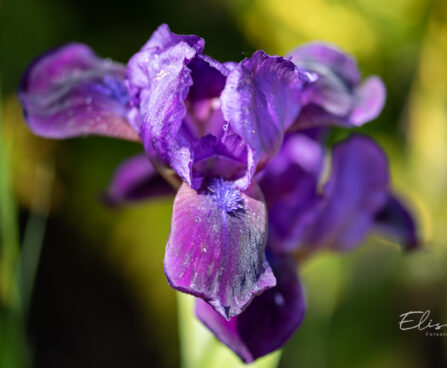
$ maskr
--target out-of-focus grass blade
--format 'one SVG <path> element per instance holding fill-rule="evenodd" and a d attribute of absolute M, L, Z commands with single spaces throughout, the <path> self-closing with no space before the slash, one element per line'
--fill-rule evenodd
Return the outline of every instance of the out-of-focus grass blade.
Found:
<path fill-rule="evenodd" d="M 11 188 L 11 181 L 9 163 L 10 148 L 3 138 L 2 111 L 3 100 L 0 92 L 0 239 L 1 241 L 0 276 L 0 366 L 5 367 L 24 367 L 28 365 L 26 339 L 17 280 L 15 276 L 19 253 L 19 240 L 18 225 L 17 221 L 18 215 L 16 203 Z M 1 77 L 0 79 L 0 90 L 1 92 Z"/>
<path fill-rule="evenodd" d="M 218 341 L 210 332 L 194 315 L 194 297 L 181 293 L 177 293 L 181 358 L 182 368 L 229 368 L 245 368 L 248 366 L 241 362 L 237 356 L 227 347 Z M 281 351 L 277 351 L 250 364 L 250 368 L 272 368 L 277 367 L 281 356 Z"/>
<path fill-rule="evenodd" d="M 14 305 L 19 300 L 13 300 L 15 293 L 13 289 L 15 268 L 16 268 L 19 249 L 19 240 L 17 218 L 17 208 L 10 184 L 11 182 L 9 164 L 9 148 L 5 143 L 3 136 L 2 113 L 2 107 L 3 101 L 0 91 L 0 228 L 1 250 L 1 261 L 0 299 L 3 304 Z M 1 86 L 1 78 L 0 80 L 0 88 Z"/>
<path fill-rule="evenodd" d="M 40 257 L 46 226 L 49 209 L 54 173 L 53 166 L 49 167 L 41 167 L 37 168 L 35 191 L 30 215 L 25 230 L 17 275 L 21 292 L 23 312 L 26 317 L 28 311 L 36 273 Z"/>

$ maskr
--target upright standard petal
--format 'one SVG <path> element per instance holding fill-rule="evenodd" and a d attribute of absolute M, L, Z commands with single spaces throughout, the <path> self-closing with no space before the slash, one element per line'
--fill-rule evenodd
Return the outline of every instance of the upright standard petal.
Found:
<path fill-rule="evenodd" d="M 251 363 L 256 359 L 279 349 L 288 340 L 303 321 L 306 308 L 306 302 L 303 288 L 297 276 L 295 262 L 287 257 L 270 257 L 270 262 L 277 280 L 277 286 L 256 297 L 243 313 L 229 320 L 225 319 L 213 310 L 210 305 L 202 300 L 197 299 L 195 311 L 198 318 L 215 334 L 217 338 L 231 349 L 246 363 Z"/>
<path fill-rule="evenodd" d="M 222 109 L 224 117 L 234 131 L 246 141 L 253 153 L 253 162 L 250 168 L 250 175 L 253 175 L 257 164 L 261 161 L 261 166 L 276 153 L 281 145 L 284 133 L 296 117 L 300 109 L 301 88 L 311 80 L 308 74 L 302 72 L 291 62 L 281 57 L 267 55 L 262 51 L 257 51 L 251 57 L 244 60 L 230 72 L 227 78 L 227 82 L 221 95 Z M 250 177 L 248 175 L 246 185 L 248 185 Z"/>
<path fill-rule="evenodd" d="M 199 297 L 210 303 L 219 314 L 228 319 L 241 313 L 255 296 L 276 285 L 276 280 L 265 257 L 265 247 L 267 235 L 267 218 L 265 204 L 258 187 L 254 183 L 245 191 L 240 191 L 230 182 L 219 179 L 212 179 L 201 191 L 197 192 L 184 183 L 178 192 L 174 204 L 171 228 L 164 262 L 166 275 L 171 286 L 176 289 Z"/>
<path fill-rule="evenodd" d="M 133 56 L 129 61 L 127 71 L 127 78 L 132 101 L 135 106 L 139 106 L 141 100 L 147 99 L 150 85 L 152 79 L 157 77 L 157 73 L 160 72 L 158 77 L 160 81 L 163 74 L 162 70 L 167 71 L 166 69 L 162 69 L 163 65 L 158 64 L 163 60 L 159 60 L 160 55 L 179 44 L 190 46 L 185 48 L 186 53 L 191 50 L 189 48 L 198 53 L 202 53 L 204 46 L 204 40 L 198 36 L 192 35 L 178 35 L 171 32 L 167 24 L 161 24 L 138 53 Z M 153 68 L 149 65 L 153 63 L 160 68 L 154 75 L 150 75 Z"/>
<path fill-rule="evenodd" d="M 150 198 L 176 194 L 174 190 L 158 173 L 153 167 L 149 160 L 145 155 L 141 154 L 133 157 L 123 162 L 117 169 L 110 183 L 107 191 L 104 195 L 105 202 L 110 205 L 115 206 L 131 202 L 139 202 Z"/>
<path fill-rule="evenodd" d="M 311 43 L 293 50 L 289 55 L 294 63 L 299 67 L 314 73 L 318 76 L 318 79 L 307 87 L 302 95 L 302 111 L 293 125 L 293 129 L 298 129 L 315 126 L 333 125 L 352 126 L 359 126 L 377 117 L 380 113 L 384 105 L 386 92 L 382 80 L 377 77 L 371 77 L 361 83 L 360 73 L 354 59 L 343 51 L 327 43 Z"/>
<path fill-rule="evenodd" d="M 274 158 L 260 174 L 259 183 L 266 200 L 269 218 L 269 246 L 277 252 L 289 252 L 294 249 L 301 239 L 304 231 L 315 219 L 319 209 L 319 205 L 322 199 L 318 192 L 318 182 L 323 167 L 324 149 L 321 143 L 313 137 L 318 133 L 313 130 L 297 134 L 291 134 L 287 136 L 281 149 Z"/>
<path fill-rule="evenodd" d="M 420 242 L 417 230 L 416 222 L 414 216 L 404 203 L 394 195 L 389 195 L 386 204 L 375 217 L 375 228 L 381 233 L 394 239 L 406 249 L 409 250 L 413 250 L 420 247 Z"/>
<path fill-rule="evenodd" d="M 133 104 L 138 107 L 141 114 L 138 129 L 141 134 L 145 149 L 156 164 L 172 167 L 182 179 L 195 189 L 199 188 L 204 177 L 211 175 L 232 179 L 232 172 L 228 174 L 226 168 L 228 161 L 246 160 L 243 147 L 244 142 L 237 144 L 242 147 L 237 150 L 238 154 L 224 155 L 228 150 L 225 143 L 231 134 L 224 131 L 224 121 L 220 107 L 219 95 L 224 87 L 228 70 L 224 65 L 202 54 L 204 41 L 196 36 L 182 36 L 171 33 L 166 26 L 161 26 L 139 53 L 130 60 L 128 68 L 128 81 Z"/>
<path fill-rule="evenodd" d="M 190 75 L 190 70 L 187 66 L 188 62 L 196 55 L 197 50 L 185 42 L 180 42 L 165 50 L 151 49 L 143 50 L 134 56 L 129 63 L 127 75 L 132 76 L 141 72 L 145 76 L 146 84 L 138 91 L 138 103 L 141 119 L 140 134 L 146 151 L 157 164 L 164 164 L 173 168 L 184 181 L 190 182 L 191 170 L 191 153 L 187 142 L 180 142 L 177 135 L 186 114 L 185 99 L 193 82 Z M 136 90 L 137 84 L 129 78 L 131 89 Z M 133 101 L 137 98 L 134 90 Z"/>
<path fill-rule="evenodd" d="M 44 137 L 55 138 L 67 138 L 91 134 L 115 137 L 131 140 L 139 140 L 138 136 L 129 124 L 127 119 L 129 95 L 124 82 L 125 69 L 123 65 L 97 57 L 86 45 L 73 43 L 48 52 L 35 60 L 29 67 L 23 78 L 19 92 L 19 96 L 27 123 L 33 132 Z"/>
<path fill-rule="evenodd" d="M 356 135 L 341 143 L 337 144 L 333 151 L 331 175 L 324 189 L 324 202 L 319 211 L 319 215 L 306 232 L 302 245 L 306 248 L 315 249 L 321 247 L 329 247 L 336 250 L 348 250 L 360 244 L 372 228 L 377 214 L 385 204 L 388 194 L 389 176 L 387 159 L 384 153 L 374 141 L 365 137 Z"/>

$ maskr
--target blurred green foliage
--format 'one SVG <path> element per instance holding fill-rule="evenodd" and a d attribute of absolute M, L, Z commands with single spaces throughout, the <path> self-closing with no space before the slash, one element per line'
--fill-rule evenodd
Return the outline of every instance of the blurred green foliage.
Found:
<path fill-rule="evenodd" d="M 377 74 L 384 79 L 388 92 L 386 108 L 378 119 L 359 130 L 376 138 L 389 154 L 394 186 L 414 209 L 422 229 L 424 249 L 416 254 L 405 254 L 396 246 L 372 236 L 360 250 L 344 255 L 323 254 L 302 265 L 300 271 L 308 292 L 308 312 L 304 323 L 282 352 L 280 367 L 333 368 L 447 367 L 447 337 L 427 337 L 419 331 L 399 331 L 399 315 L 408 311 L 430 309 L 434 320 L 447 323 L 447 229 L 447 7 L 445 0 L 312 0 L 231 0 L 224 2 L 200 0 L 155 2 L 140 0 L 125 3 L 100 0 L 4 0 L 0 3 L 2 99 L 1 148 L 2 268 L 1 311 L 7 310 L 11 303 L 5 286 L 12 274 L 4 266 L 9 253 L 9 244 L 22 242 L 30 217 L 43 215 L 34 205 L 40 174 L 53 167 L 51 206 L 27 329 L 34 365 L 43 367 L 114 366 L 178 366 L 179 350 L 175 292 L 169 288 L 163 273 L 162 261 L 170 224 L 171 200 L 160 200 L 112 211 L 101 206 L 99 198 L 118 162 L 142 150 L 137 144 L 99 138 L 79 139 L 57 142 L 35 137 L 26 129 L 15 93 L 26 65 L 38 54 L 48 49 L 73 40 L 87 43 L 100 54 L 125 63 L 160 23 L 167 22 L 174 32 L 198 34 L 206 39 L 206 52 L 220 60 L 239 60 L 258 48 L 282 55 L 301 43 L 318 39 L 334 42 L 356 55 L 364 75 Z M 8 330 L 1 328 L 0 341 L 4 344 Z M 335 140 L 347 133 L 338 131 Z"/>

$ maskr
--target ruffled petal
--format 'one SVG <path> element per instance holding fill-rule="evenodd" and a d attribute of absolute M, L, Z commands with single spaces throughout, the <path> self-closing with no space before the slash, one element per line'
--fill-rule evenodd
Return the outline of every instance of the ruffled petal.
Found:
<path fill-rule="evenodd" d="M 284 132 L 295 119 L 300 109 L 301 92 L 303 85 L 309 82 L 310 78 L 308 74 L 300 72 L 294 64 L 284 58 L 268 56 L 262 51 L 258 51 L 249 58 L 244 60 L 228 74 L 226 85 L 221 95 L 222 109 L 224 117 L 234 131 L 246 141 L 253 153 L 253 162 L 246 179 L 245 186 L 250 182 L 250 175 L 254 174 L 256 165 L 261 161 L 261 165 L 273 156 L 278 150 L 282 142 Z"/>
<path fill-rule="evenodd" d="M 172 167 L 183 180 L 190 183 L 192 158 L 188 143 L 180 141 L 177 136 L 186 113 L 185 100 L 193 82 L 187 64 L 197 53 L 196 49 L 185 41 L 179 41 L 167 49 L 155 47 L 150 47 L 142 50 L 131 59 L 128 65 L 128 77 L 133 103 L 137 103 L 139 107 L 141 118 L 140 134 L 146 151 L 157 165 L 162 164 Z M 154 37 L 158 36 L 160 29 L 155 32 Z M 171 34 L 173 38 L 177 40 L 177 35 Z M 166 28 L 162 28 L 163 34 Z"/>
<path fill-rule="evenodd" d="M 137 202 L 151 198 L 175 194 L 174 190 L 158 173 L 153 167 L 149 160 L 145 155 L 141 154 L 133 157 L 123 162 L 117 169 L 110 183 L 107 191 L 103 197 L 107 204 L 115 206 L 131 202 Z"/>
<path fill-rule="evenodd" d="M 200 192 L 193 190 L 185 182 L 181 187 L 175 199 L 170 233 L 164 262 L 166 275 L 171 286 L 176 289 L 202 298 L 210 303 L 219 314 L 228 319 L 241 313 L 255 296 L 274 286 L 276 282 L 264 253 L 267 234 L 267 218 L 265 204 L 258 187 L 254 184 L 242 193 L 230 182 L 215 178 Z"/>
<path fill-rule="evenodd" d="M 360 244 L 372 228 L 376 214 L 383 208 L 388 196 L 389 175 L 386 155 L 374 141 L 365 137 L 356 135 L 351 137 L 346 141 L 338 144 L 333 150 L 331 174 L 324 190 L 325 203 L 321 207 L 318 217 L 306 232 L 304 242 L 305 247 L 313 249 L 321 247 L 330 247 L 336 250 L 349 250 Z"/>
<path fill-rule="evenodd" d="M 26 120 L 31 130 L 36 134 L 51 138 L 67 138 L 91 134 L 108 136 L 131 140 L 139 140 L 138 136 L 128 123 L 127 115 L 129 110 L 129 95 L 124 82 L 125 69 L 123 65 L 97 57 L 87 45 L 72 43 L 46 53 L 35 60 L 29 67 L 23 78 L 19 92 L 19 97 L 22 104 Z"/>
<path fill-rule="evenodd" d="M 319 205 L 322 200 L 317 191 L 319 178 L 323 167 L 324 151 L 322 144 L 318 140 L 319 132 L 312 130 L 305 133 L 295 134 L 287 136 L 281 149 L 275 157 L 260 174 L 259 184 L 265 196 L 269 215 L 269 246 L 277 252 L 288 252 L 295 248 L 302 238 L 303 232 L 314 220 L 318 213 Z"/>
<path fill-rule="evenodd" d="M 414 216 L 404 203 L 394 195 L 390 195 L 385 205 L 375 217 L 375 228 L 381 233 L 394 239 L 400 243 L 405 249 L 410 250 L 418 249 L 421 246 L 418 234 L 416 222 Z"/>
<path fill-rule="evenodd" d="M 302 322 L 305 314 L 306 302 L 303 288 L 298 278 L 294 261 L 286 257 L 268 258 L 277 280 L 277 286 L 256 297 L 242 314 L 227 321 L 213 310 L 211 306 L 202 300 L 197 299 L 195 311 L 197 316 L 216 336 L 222 342 L 235 352 L 245 363 L 249 363 L 280 348 L 292 335 Z"/>
<path fill-rule="evenodd" d="M 157 49 L 157 52 L 161 52 L 168 49 L 173 46 L 179 43 L 184 42 L 186 43 L 195 49 L 200 53 L 203 51 L 205 45 L 204 41 L 201 37 L 194 35 L 179 35 L 171 32 L 167 24 L 161 24 L 157 29 L 151 36 L 149 40 L 146 42 L 142 48 L 142 50 L 149 49 Z"/>
<path fill-rule="evenodd" d="M 170 65 L 165 58 L 159 59 L 162 54 L 172 48 L 180 44 L 185 44 L 185 54 L 198 53 L 202 53 L 204 46 L 204 40 L 198 36 L 192 35 L 178 35 L 171 32 L 167 24 L 161 24 L 138 53 L 133 56 L 129 61 L 127 71 L 127 78 L 132 101 L 135 106 L 140 106 L 140 101 L 148 98 L 149 90 L 152 79 L 156 79 L 161 80 L 163 75 L 168 72 L 164 66 Z M 151 69 L 151 64 L 155 64 L 152 68 Z M 173 58 L 173 62 L 178 61 Z M 163 62 L 162 66 L 159 62 Z"/>
<path fill-rule="evenodd" d="M 304 90 L 302 96 L 302 110 L 291 129 L 299 129 L 311 127 L 336 125 L 345 126 L 359 126 L 377 117 L 384 106 L 386 93 L 384 85 L 380 78 L 374 76 L 367 79 L 364 83 L 360 84 L 360 73 L 354 59 L 349 55 L 332 45 L 325 43 L 311 43 L 298 48 L 289 54 L 292 60 L 298 67 L 316 74 L 319 78 Z"/>

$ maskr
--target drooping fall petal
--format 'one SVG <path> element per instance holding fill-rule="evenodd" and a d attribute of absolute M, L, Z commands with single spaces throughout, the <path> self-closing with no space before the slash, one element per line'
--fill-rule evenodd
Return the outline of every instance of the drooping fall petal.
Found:
<path fill-rule="evenodd" d="M 129 124 L 127 116 L 129 109 L 129 95 L 124 82 L 125 66 L 99 57 L 86 45 L 73 43 L 61 47 L 48 52 L 36 59 L 29 67 L 23 78 L 19 92 L 19 97 L 23 107 L 25 118 L 30 128 L 35 134 L 47 137 L 60 139 L 86 135 L 101 135 L 115 137 L 130 140 L 139 140 L 138 136 Z"/>
<path fill-rule="evenodd" d="M 395 240 L 406 249 L 413 250 L 420 247 L 420 241 L 418 233 L 418 228 L 414 216 L 404 203 L 394 195 L 389 195 L 388 199 L 385 206 L 382 209 L 375 217 L 375 229 L 386 236 L 393 238 Z"/>
<path fill-rule="evenodd" d="M 258 187 L 254 183 L 245 191 L 240 191 L 230 182 L 219 179 L 213 179 L 199 192 L 192 189 L 185 183 L 180 188 L 175 199 L 170 234 L 167 246 L 164 264 L 167 278 L 173 288 L 202 298 L 210 303 L 219 314 L 228 319 L 241 313 L 247 306 L 254 296 L 274 286 L 276 282 L 271 269 L 265 257 L 265 248 L 267 236 L 267 218 L 265 204 Z"/>
<path fill-rule="evenodd" d="M 141 154 L 133 157 L 123 162 L 117 169 L 104 196 L 106 203 L 110 205 L 115 206 L 122 204 L 142 201 L 151 198 L 175 194 L 174 190 L 158 173 L 153 167 L 146 155 Z"/>
<path fill-rule="evenodd" d="M 303 288 L 297 276 L 295 263 L 292 259 L 285 257 L 269 257 L 270 262 L 277 280 L 277 285 L 254 299 L 244 312 L 228 321 L 220 315 L 205 301 L 197 299 L 195 311 L 198 318 L 214 333 L 217 338 L 231 349 L 246 363 L 251 363 L 256 359 L 270 353 L 279 348 L 288 340 L 303 321 L 306 308 L 306 302 Z"/>
<path fill-rule="evenodd" d="M 319 214 L 304 236 L 303 246 L 313 249 L 321 247 L 328 247 L 338 250 L 348 250 L 360 244 L 372 228 L 376 214 L 382 209 L 386 202 L 389 188 L 389 175 L 387 158 L 379 146 L 372 140 L 366 137 L 356 135 L 339 144 L 333 149 L 331 175 L 324 189 L 324 202 L 320 209 Z"/>

